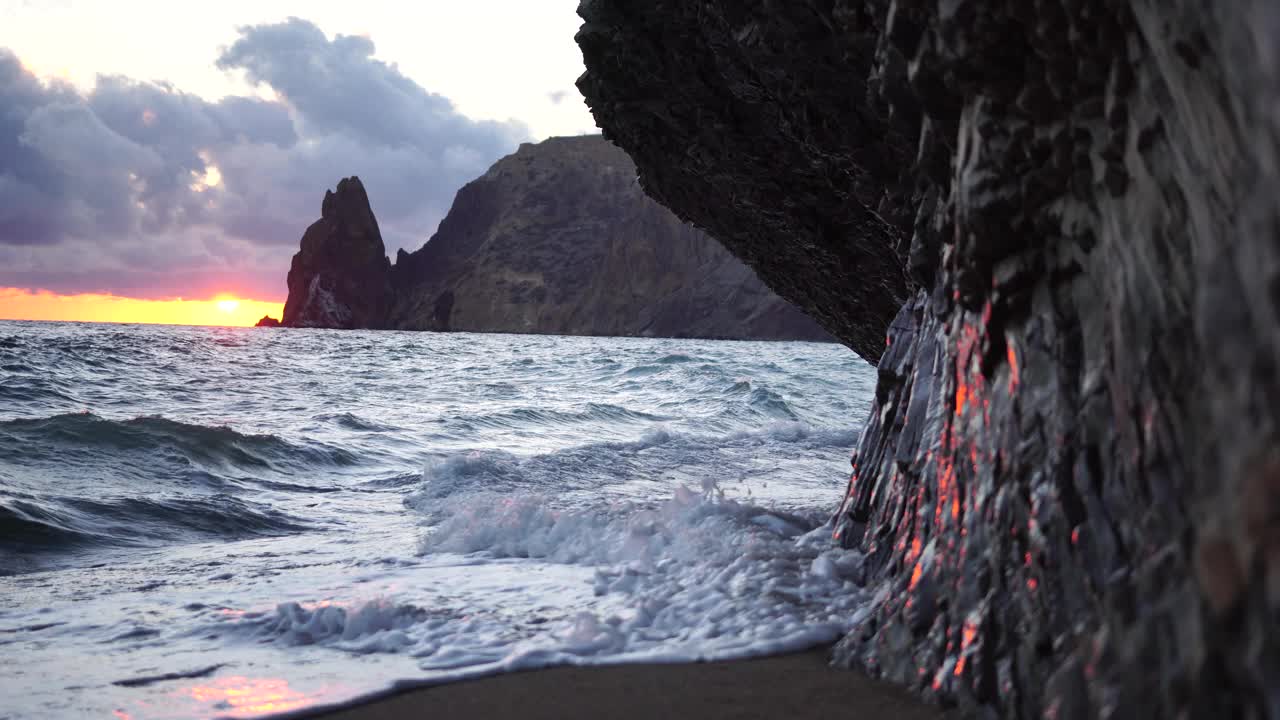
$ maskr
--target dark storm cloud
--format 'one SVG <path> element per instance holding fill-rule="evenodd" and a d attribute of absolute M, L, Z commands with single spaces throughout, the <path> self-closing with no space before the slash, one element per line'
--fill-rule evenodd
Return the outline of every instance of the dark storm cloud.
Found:
<path fill-rule="evenodd" d="M 475 122 L 458 113 L 449 99 L 427 91 L 405 76 L 394 66 L 372 58 L 375 49 L 372 41 L 364 37 L 339 35 L 331 42 L 314 24 L 295 18 L 281 24 L 243 28 L 241 38 L 223 53 L 216 64 L 226 70 L 244 70 L 250 82 L 270 86 L 298 111 L 310 132 L 341 135 L 379 146 L 416 148 L 421 151 L 438 154 L 455 145 L 490 153 L 508 150 L 512 127 L 493 122 Z"/>
<path fill-rule="evenodd" d="M 277 100 L 230 96 L 214 103 L 166 84 L 104 75 L 87 95 L 61 82 L 43 83 L 26 71 L 13 53 L 0 48 L 0 250 L 5 249 L 0 285 L 40 286 L 64 292 L 108 290 L 140 295 L 192 294 L 222 288 L 277 295 L 300 234 L 318 215 L 323 191 L 342 177 L 358 173 L 366 183 L 389 247 L 416 247 L 430 235 L 458 189 L 529 135 L 518 123 L 475 122 L 460 114 L 447 98 L 429 92 L 373 56 L 374 44 L 366 38 L 340 35 L 331 40 L 309 22 L 293 18 L 285 23 L 241 28 L 241 37 L 216 60 L 221 69 L 243 72 L 251 83 L 272 89 Z"/>

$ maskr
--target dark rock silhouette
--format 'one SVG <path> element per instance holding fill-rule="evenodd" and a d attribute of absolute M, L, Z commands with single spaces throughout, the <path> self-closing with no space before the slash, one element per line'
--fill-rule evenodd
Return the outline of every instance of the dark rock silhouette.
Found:
<path fill-rule="evenodd" d="M 579 41 L 588 71 L 578 82 L 605 134 L 635 158 L 644 187 L 683 217 L 703 226 L 862 356 L 880 361 L 876 402 L 853 458 L 854 471 L 836 529 L 841 540 L 865 548 L 867 584 L 881 590 L 870 617 L 837 648 L 837 659 L 985 717 L 1280 717 L 1280 630 L 1280 267 L 1280 132 L 1271 4 L 1072 0 L 933 3 L 875 0 L 826 3 L 719 0 L 691 3 L 585 0 Z"/>
<path fill-rule="evenodd" d="M 283 325 L 297 327 L 358 328 L 384 328 L 393 302 L 390 265 L 376 220 L 370 207 L 365 189 L 356 176 L 341 181 L 335 191 L 327 191 L 322 206 L 322 217 L 307 229 L 301 241 L 301 249 L 293 258 L 288 277 L 289 292 L 281 321 Z"/>
<path fill-rule="evenodd" d="M 745 265 L 708 236 L 683 222 L 642 192 L 629 156 L 599 136 L 553 138 L 538 144 L 526 144 L 459 191 L 437 233 L 416 253 L 399 252 L 395 265 L 387 264 L 377 225 L 358 179 L 343 181 L 336 194 L 327 196 L 325 217 L 308 230 L 289 276 L 290 291 L 283 324 L 292 326 L 560 334 L 765 339 L 832 340 L 830 334 L 767 288 Z"/>
<path fill-rule="evenodd" d="M 255 325 L 255 327 L 281 327 L 281 321 L 270 316 L 263 316 Z"/>

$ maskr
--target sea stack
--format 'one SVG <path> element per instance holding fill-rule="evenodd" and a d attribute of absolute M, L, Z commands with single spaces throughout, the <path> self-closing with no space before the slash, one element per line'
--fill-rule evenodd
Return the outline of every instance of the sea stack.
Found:
<path fill-rule="evenodd" d="M 293 258 L 288 277 L 289 293 L 280 324 L 292 327 L 361 328 L 384 328 L 393 300 L 390 265 L 378 225 L 364 187 L 357 176 L 340 180 L 335 191 L 326 192 L 322 205 L 321 219 L 311 225 L 302 237 L 300 250 Z"/>

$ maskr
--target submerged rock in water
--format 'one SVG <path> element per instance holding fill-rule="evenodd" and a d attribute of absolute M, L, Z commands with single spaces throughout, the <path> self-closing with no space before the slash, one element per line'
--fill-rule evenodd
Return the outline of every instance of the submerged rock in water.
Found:
<path fill-rule="evenodd" d="M 888 589 L 862 627 L 839 644 L 837 659 L 967 708 L 1002 717 L 1280 717 L 1280 634 L 1273 619 L 1280 604 L 1280 232 L 1280 127 L 1273 109 L 1280 100 L 1272 40 L 1280 15 L 1272 4 L 1077 0 L 929 3 L 878 0 L 783 4 L 753 0 L 636 4 L 613 0 L 585 0 L 579 37 L 588 71 L 579 82 L 601 128 L 636 160 L 646 189 L 682 215 L 702 224 L 859 353 L 880 362 L 876 404 L 862 434 L 839 524 L 840 539 L 865 546 L 868 579 Z"/>
<path fill-rule="evenodd" d="M 263 316 L 255 325 L 255 327 L 280 327 L 281 323 L 279 320 L 270 316 Z"/>

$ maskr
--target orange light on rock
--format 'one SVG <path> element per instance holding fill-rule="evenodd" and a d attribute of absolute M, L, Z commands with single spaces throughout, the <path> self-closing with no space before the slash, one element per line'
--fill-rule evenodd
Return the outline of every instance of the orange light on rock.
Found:
<path fill-rule="evenodd" d="M 1011 343 L 1007 345 L 1007 361 L 1010 369 L 1009 388 L 1010 394 L 1014 393 L 1020 383 L 1020 373 L 1016 351 Z"/>

